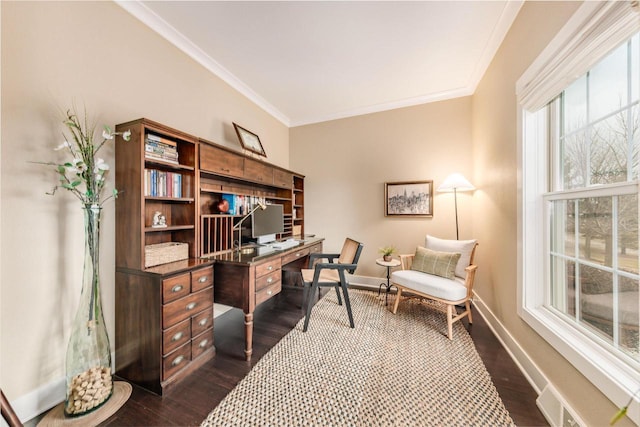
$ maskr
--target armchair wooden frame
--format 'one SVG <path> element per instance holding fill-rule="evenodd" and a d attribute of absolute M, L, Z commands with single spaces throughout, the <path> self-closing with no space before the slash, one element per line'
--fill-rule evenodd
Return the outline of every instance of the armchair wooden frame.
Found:
<path fill-rule="evenodd" d="M 409 298 L 429 299 L 440 302 L 446 305 L 447 327 L 447 336 L 451 341 L 452 337 L 453 323 L 467 316 L 470 324 L 473 322 L 470 302 L 474 295 L 473 290 L 475 275 L 478 266 L 473 264 L 476 249 L 478 244 L 476 242 L 470 256 L 470 265 L 465 268 L 466 276 L 464 285 L 467 289 L 466 296 L 461 299 L 453 301 L 440 298 L 394 283 L 393 286 L 397 287 L 397 294 L 392 310 L 395 315 L 402 297 Z M 400 256 L 401 266 L 403 270 L 410 270 L 414 258 L 414 254 L 405 254 Z M 465 308 L 464 311 L 458 314 L 454 306 L 464 304 Z"/>
<path fill-rule="evenodd" d="M 351 328 L 355 328 L 348 292 L 348 283 L 346 279 L 345 272 L 353 274 L 357 267 L 357 263 L 363 248 L 363 244 L 349 238 L 346 238 L 342 250 L 340 254 L 329 253 L 321 254 L 309 254 L 309 268 L 301 271 L 302 279 L 304 286 L 304 294 L 303 298 L 306 302 L 306 313 L 303 331 L 307 332 L 310 317 L 313 305 L 312 300 L 314 294 L 321 287 L 334 287 L 337 297 L 339 305 L 342 305 L 342 299 L 340 293 L 340 288 L 342 290 Z M 316 262 L 325 258 L 328 262 Z"/>

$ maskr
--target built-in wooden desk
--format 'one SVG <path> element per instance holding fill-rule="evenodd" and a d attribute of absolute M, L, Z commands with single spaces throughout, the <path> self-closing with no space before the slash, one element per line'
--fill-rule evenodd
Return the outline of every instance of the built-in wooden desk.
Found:
<path fill-rule="evenodd" d="M 258 305 L 280 292 L 283 284 L 289 284 L 295 281 L 295 274 L 302 268 L 306 267 L 310 253 L 322 253 L 322 238 L 309 238 L 300 241 L 298 245 L 288 249 L 272 251 L 261 255 L 261 248 L 257 248 L 250 253 L 235 251 L 216 255 L 209 259 L 214 260 L 214 302 L 242 309 L 245 317 L 245 359 L 250 361 L 252 353 L 253 321 L 253 312 Z"/>

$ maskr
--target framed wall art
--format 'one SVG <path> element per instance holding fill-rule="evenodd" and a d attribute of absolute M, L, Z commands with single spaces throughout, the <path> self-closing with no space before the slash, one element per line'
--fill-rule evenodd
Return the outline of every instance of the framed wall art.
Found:
<path fill-rule="evenodd" d="M 433 180 L 426 180 L 424 181 L 389 182 L 385 184 L 385 216 L 414 217 L 433 217 Z"/>
<path fill-rule="evenodd" d="M 247 150 L 255 153 L 262 156 L 267 157 L 263 147 L 258 136 L 252 132 L 240 126 L 235 123 L 233 123 L 236 132 L 240 141 L 242 147 Z"/>

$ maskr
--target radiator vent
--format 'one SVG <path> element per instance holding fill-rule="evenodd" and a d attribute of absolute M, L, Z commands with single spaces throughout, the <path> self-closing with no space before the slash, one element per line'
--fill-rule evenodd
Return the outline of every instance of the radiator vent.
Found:
<path fill-rule="evenodd" d="M 583 427 L 585 425 L 562 398 L 555 388 L 548 384 L 536 400 L 536 404 L 552 427 Z"/>

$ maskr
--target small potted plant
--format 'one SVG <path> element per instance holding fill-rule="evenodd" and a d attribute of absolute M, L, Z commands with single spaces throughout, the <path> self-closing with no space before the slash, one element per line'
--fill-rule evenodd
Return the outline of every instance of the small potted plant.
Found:
<path fill-rule="evenodd" d="M 386 263 L 387 262 L 391 261 L 391 257 L 394 252 L 395 254 L 396 248 L 393 246 L 386 246 L 381 248 L 380 247 L 379 252 L 383 255 L 383 259 Z"/>

